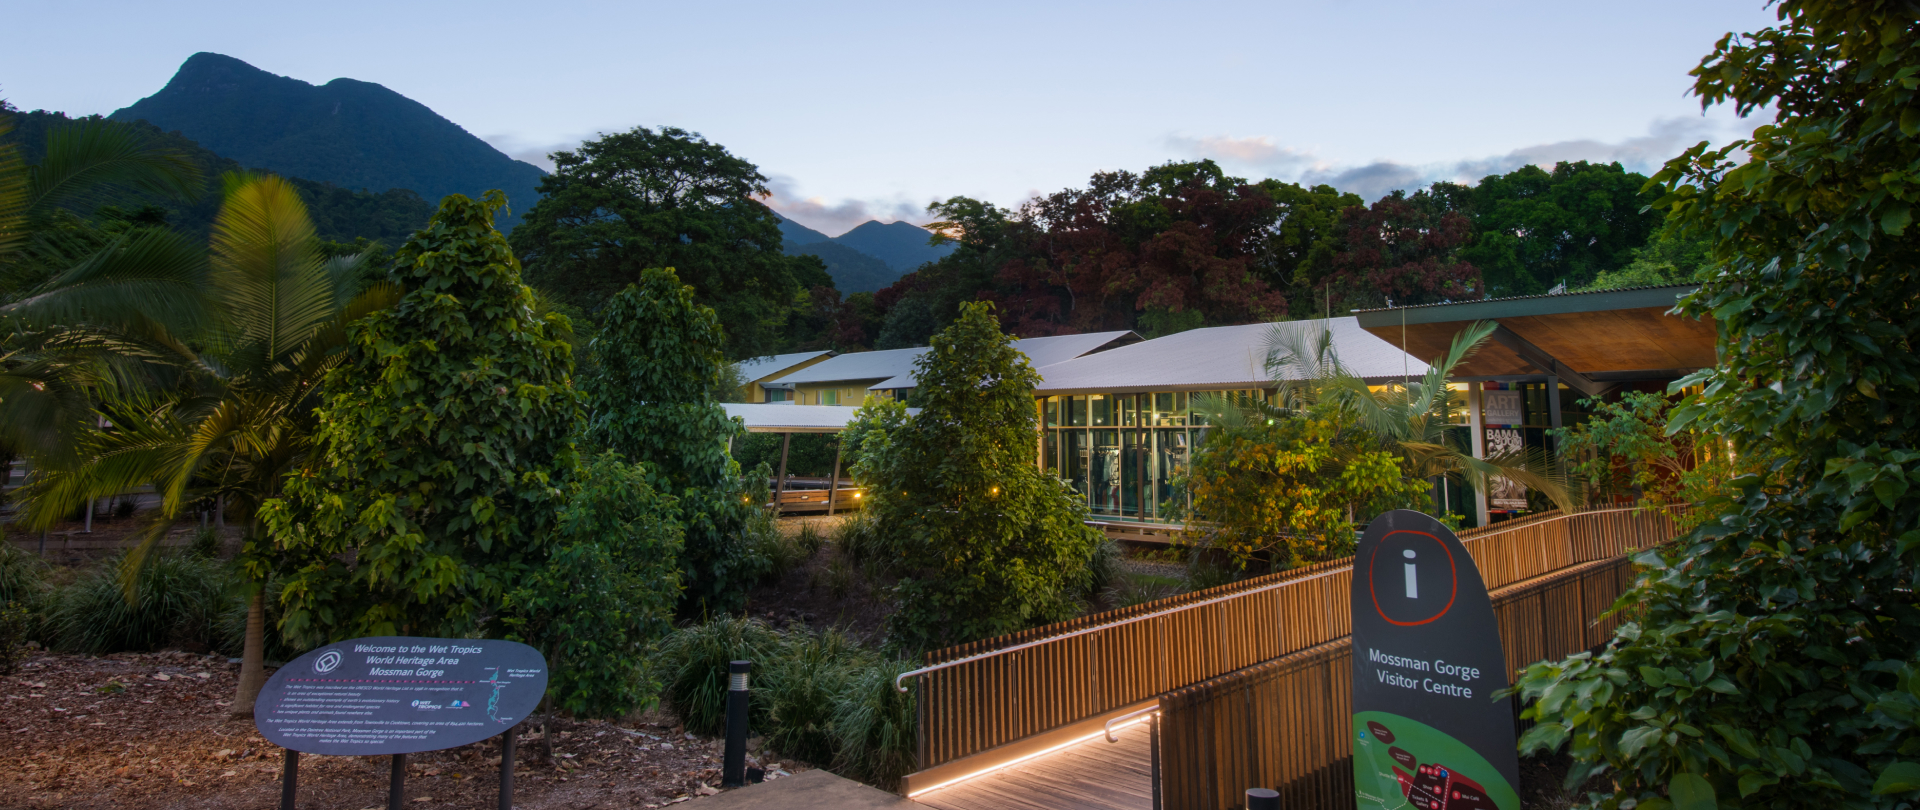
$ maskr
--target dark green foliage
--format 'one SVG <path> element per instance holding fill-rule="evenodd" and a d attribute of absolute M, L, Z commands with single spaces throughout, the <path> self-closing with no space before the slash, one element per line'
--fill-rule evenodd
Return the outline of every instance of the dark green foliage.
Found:
<path fill-rule="evenodd" d="M 577 150 L 554 153 L 555 173 L 540 182 L 541 200 L 514 235 L 514 249 L 527 262 L 530 282 L 596 315 L 606 301 L 650 268 L 672 267 L 694 291 L 694 300 L 717 311 L 728 329 L 726 350 L 734 357 L 767 354 L 777 350 L 782 322 L 796 291 L 832 284 L 818 258 L 784 254 L 778 217 L 759 200 L 769 192 L 756 166 L 694 133 L 667 126 L 656 131 L 641 127 L 586 142 Z"/>
<path fill-rule="evenodd" d="M 67 207 L 73 214 L 92 218 L 94 223 L 112 234 L 115 222 L 169 226 L 201 243 L 206 240 L 222 204 L 221 177 L 253 168 L 207 148 L 176 131 L 164 131 L 144 121 L 121 122 L 159 146 L 179 153 L 197 169 L 204 183 L 198 195 L 188 200 L 115 186 Z M 287 177 L 306 204 L 319 238 L 346 243 L 360 238 L 397 246 L 428 221 L 434 206 L 418 194 L 404 187 L 372 192 L 291 176 Z M 13 114 L 16 130 L 0 136 L 0 142 L 18 143 L 28 163 L 38 163 L 44 155 L 47 132 L 97 118 L 71 119 L 59 112 L 37 111 Z"/>
<path fill-rule="evenodd" d="M 835 765 L 840 772 L 888 789 L 896 788 L 900 778 L 916 769 L 916 682 L 910 682 L 908 692 L 901 692 L 895 685 L 896 676 L 920 666 L 910 659 L 882 659 L 864 666 L 852 673 L 835 709 L 834 733 L 838 743 Z"/>
<path fill-rule="evenodd" d="M 857 645 L 849 636 L 836 630 L 817 633 L 797 625 L 781 632 L 753 619 L 719 617 L 679 630 L 666 640 L 658 657 L 665 674 L 667 699 L 689 731 L 717 735 L 724 727 L 728 663 L 733 660 L 752 660 L 750 734 L 765 735 L 774 751 L 820 766 L 832 765 L 839 773 L 891 788 L 901 776 L 915 770 L 915 694 L 894 688 L 894 677 L 918 666 L 907 660 L 887 658 Z"/>
<path fill-rule="evenodd" d="M 354 322 L 345 361 L 326 378 L 313 470 L 287 484 L 288 499 L 262 509 L 274 541 L 289 561 L 282 632 L 304 644 L 362 635 L 402 634 L 456 636 L 470 633 L 496 609 L 506 588 L 540 562 L 577 459 L 570 438 L 578 424 L 580 396 L 572 389 L 570 349 L 554 335 L 565 326 L 557 316 L 535 317 L 533 295 L 520 280 L 518 264 L 492 222 L 505 198 L 494 192 L 481 201 L 450 195 L 429 225 L 398 251 L 390 277 L 408 291 L 397 305 Z"/>
<path fill-rule="evenodd" d="M 661 686 L 645 666 L 645 653 L 671 630 L 671 615 L 679 596 L 678 558 L 682 541 L 675 500 L 653 490 L 643 470 L 607 452 L 594 458 L 583 470 L 568 503 L 561 510 L 546 564 L 519 579 L 502 606 L 514 638 L 541 648 L 552 671 L 548 692 L 555 706 L 576 716 L 609 717 L 624 715 L 650 702 Z"/>
<path fill-rule="evenodd" d="M 1677 543 L 1639 556 L 1646 575 L 1622 601 L 1633 617 L 1605 653 L 1532 666 L 1518 684 L 1538 724 L 1521 741 L 1526 749 L 1571 746 L 1570 785 L 1604 773 L 1615 791 L 1589 800 L 1600 807 L 1896 808 L 1913 806 L 1920 794 L 1920 618 L 1914 590 L 1920 569 L 1920 357 L 1914 340 L 1920 327 L 1920 232 L 1910 222 L 1920 191 L 1920 26 L 1907 2 L 1784 0 L 1777 27 L 1723 39 L 1695 71 L 1694 91 L 1706 104 L 1729 103 L 1742 115 L 1768 109 L 1776 121 L 1721 149 L 1702 143 L 1670 162 L 1656 177 L 1667 192 L 1657 203 L 1691 235 L 1711 240 L 1714 271 L 1681 308 L 1690 316 L 1712 314 L 1719 329 L 1721 365 L 1675 384 L 1705 386 L 1677 409 L 1668 431 L 1690 428 L 1729 441 L 1741 457 L 1773 458 L 1768 475 L 1735 479 L 1736 495 L 1712 507 L 1719 516 Z"/>
<path fill-rule="evenodd" d="M 750 660 L 761 666 L 770 661 L 781 651 L 783 640 L 777 632 L 758 620 L 740 617 L 719 616 L 705 622 L 682 629 L 667 638 L 658 655 L 666 697 L 689 731 L 698 734 L 715 735 L 724 729 L 726 693 L 728 686 L 728 663 L 734 660 Z M 771 707 L 767 701 L 751 701 L 750 729 L 761 730 L 766 728 Z"/>
<path fill-rule="evenodd" d="M 832 473 L 838 437 L 830 434 L 794 434 L 788 450 L 788 462 L 787 471 L 790 476 L 826 478 Z M 751 469 L 763 463 L 776 473 L 779 469 L 783 434 L 765 433 L 744 433 L 734 439 L 733 457 L 743 469 Z M 841 474 L 846 477 L 851 459 L 841 458 Z"/>
<path fill-rule="evenodd" d="M 692 288 L 680 283 L 673 269 L 648 269 L 604 306 L 596 353 L 601 373 L 589 382 L 590 410 L 587 431 L 590 440 L 645 465 L 651 486 L 679 499 L 687 534 L 682 561 L 684 605 L 691 612 L 733 610 L 744 600 L 745 590 L 766 573 L 769 560 L 756 547 L 749 525 L 760 502 L 727 452 L 728 439 L 744 432 L 712 398 L 726 363 L 720 349 L 725 338 L 714 310 L 696 302 Z"/>
<path fill-rule="evenodd" d="M 22 653 L 30 639 L 30 635 L 36 623 L 36 617 L 27 607 L 16 602 L 0 600 L 0 675 L 11 675 L 15 672 Z"/>
<path fill-rule="evenodd" d="M 32 605 L 43 597 L 46 590 L 47 565 L 38 555 L 22 550 L 10 541 L 0 544 L 0 603 L 15 602 Z"/>
<path fill-rule="evenodd" d="M 163 555 L 140 568 L 131 591 L 123 585 L 118 559 L 110 560 L 88 571 L 76 582 L 60 590 L 50 607 L 49 630 L 57 649 L 96 655 L 127 651 L 146 651 L 169 647 L 222 648 L 227 639 L 221 618 L 241 603 L 237 590 L 238 578 L 222 563 L 184 555 Z"/>
<path fill-rule="evenodd" d="M 1672 228 L 1658 233 L 1646 246 L 1631 251 L 1631 261 L 1614 271 L 1603 271 L 1581 291 L 1599 290 L 1638 286 L 1657 286 L 1705 281 L 1711 270 L 1711 245 L 1706 239 L 1681 235 Z"/>
<path fill-rule="evenodd" d="M 1366 205 L 1358 194 L 1344 193 L 1324 184 L 1308 188 L 1275 180 L 1265 180 L 1259 184 L 1273 198 L 1280 214 L 1276 232 L 1267 242 L 1259 268 L 1270 284 L 1288 290 L 1293 312 L 1298 315 L 1316 311 L 1326 316 L 1326 279 L 1333 272 L 1336 258 L 1344 247 L 1343 211 Z M 1161 333 L 1176 331 L 1162 328 Z"/>
<path fill-rule="evenodd" d="M 752 699 L 768 704 L 768 726 L 759 729 L 773 749 L 785 755 L 822 766 L 833 762 L 837 745 L 834 733 L 835 711 L 854 673 L 877 658 L 844 633 L 834 629 L 816 635 L 798 627 L 785 633 L 778 656 L 760 666 Z"/>
<path fill-rule="evenodd" d="M 1471 187 L 1442 182 L 1421 193 L 1469 216 L 1474 234 L 1472 244 L 1461 249 L 1458 257 L 1478 269 L 1493 296 L 1540 294 L 1563 282 L 1570 290 L 1592 283 L 1600 274 L 1622 268 L 1661 226 L 1663 214 L 1647 208 L 1657 193 L 1643 190 L 1648 178 L 1625 170 L 1619 163 L 1603 164 L 1572 161 L 1557 163 L 1550 172 L 1530 164 L 1505 175 L 1490 175 Z"/>
<path fill-rule="evenodd" d="M 378 84 L 340 78 L 318 87 L 296 79 L 273 75 L 231 57 L 202 52 L 188 58 L 167 85 L 158 92 L 112 114 L 113 120 L 145 120 L 167 131 L 178 131 L 214 152 L 247 166 L 353 189 L 411 189 L 430 202 L 455 193 L 477 198 L 490 189 L 501 189 L 523 211 L 533 205 L 543 173 L 535 166 L 513 159 L 424 106 Z M 371 234 L 327 235 L 322 214 L 315 213 L 323 238 L 382 237 Z M 511 230 L 519 218 L 500 210 L 497 225 Z"/>
<path fill-rule="evenodd" d="M 988 637 L 1068 618 L 1089 584 L 1089 563 L 1103 538 L 1084 524 L 1086 509 L 1061 482 L 1037 469 L 1032 391 L 1039 377 L 998 326 L 988 303 L 963 304 L 961 318 L 933 339 L 932 350 L 917 360 L 915 376 L 923 410 L 885 434 L 884 448 L 872 433 L 861 439 L 862 476 L 874 485 L 866 508 L 873 511 L 889 556 L 903 577 L 896 589 L 901 608 L 888 619 L 892 641 L 909 651 Z"/>

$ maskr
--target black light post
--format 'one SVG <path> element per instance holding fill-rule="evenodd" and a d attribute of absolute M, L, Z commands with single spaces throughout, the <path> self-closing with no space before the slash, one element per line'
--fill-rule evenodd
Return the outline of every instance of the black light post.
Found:
<path fill-rule="evenodd" d="M 743 787 L 746 780 L 745 764 L 746 744 L 748 733 L 749 687 L 750 661 L 738 660 L 729 662 L 729 689 L 727 702 L 726 737 L 723 761 L 723 787 Z"/>
<path fill-rule="evenodd" d="M 1245 796 L 1247 810 L 1280 810 L 1279 794 L 1275 790 L 1264 788 L 1251 788 L 1246 790 Z"/>

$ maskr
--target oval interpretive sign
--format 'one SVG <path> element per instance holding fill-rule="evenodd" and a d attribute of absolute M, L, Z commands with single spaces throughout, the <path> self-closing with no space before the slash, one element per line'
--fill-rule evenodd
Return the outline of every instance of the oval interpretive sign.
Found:
<path fill-rule="evenodd" d="M 502 640 L 399 637 L 372 637 L 333 643 L 308 652 L 275 672 L 258 695 L 254 722 L 264 737 L 283 748 L 320 755 L 389 755 L 446 749 L 485 740 L 510 728 L 534 712 L 546 689 L 549 674 L 542 654 L 527 645 Z"/>

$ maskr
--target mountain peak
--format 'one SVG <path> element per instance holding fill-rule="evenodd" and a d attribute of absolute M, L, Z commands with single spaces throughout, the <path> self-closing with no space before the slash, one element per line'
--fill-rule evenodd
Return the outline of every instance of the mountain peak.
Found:
<path fill-rule="evenodd" d="M 514 160 L 425 106 L 379 84 L 339 77 L 321 86 L 268 72 L 234 57 L 203 51 L 189 57 L 162 90 L 112 114 L 116 120 L 146 120 L 164 130 L 176 130 L 211 150 L 246 165 L 335 184 L 347 188 L 410 189 L 434 204 L 447 194 L 458 193 L 476 197 L 495 187 L 507 192 L 512 211 L 525 212 L 539 198 L 535 189 L 544 173 L 535 166 Z M 501 216 L 500 227 L 509 229 L 518 216 Z"/>

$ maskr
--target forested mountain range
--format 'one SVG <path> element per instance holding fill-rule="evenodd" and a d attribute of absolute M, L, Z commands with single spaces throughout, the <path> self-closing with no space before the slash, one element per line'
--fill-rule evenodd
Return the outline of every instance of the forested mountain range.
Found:
<path fill-rule="evenodd" d="M 378 192 L 351 189 L 298 176 L 286 176 L 299 190 L 321 239 L 347 244 L 359 239 L 381 243 L 388 249 L 396 248 L 430 219 L 434 206 L 414 192 L 400 187 Z M 130 123 L 160 145 L 185 156 L 198 167 L 206 183 L 194 200 L 164 199 L 126 190 L 111 192 L 98 199 L 88 200 L 83 209 L 72 213 L 88 218 L 104 205 L 129 212 L 152 206 L 163 210 L 166 224 L 204 241 L 222 201 L 221 178 L 224 173 L 258 169 L 212 151 L 177 132 L 164 132 L 146 122 Z M 23 112 L 7 109 L 14 129 L 0 140 L 18 144 L 26 164 L 35 165 L 44 157 L 48 131 L 76 123 L 64 113 L 45 111 Z"/>
<path fill-rule="evenodd" d="M 870 220 L 838 237 L 831 237 L 783 217 L 780 223 L 784 251 L 790 255 L 814 255 L 824 262 L 836 288 L 844 293 L 872 292 L 888 286 L 925 263 L 936 261 L 952 252 L 955 246 L 951 243 L 935 248 L 928 244 L 932 232 L 905 222 L 882 223 Z"/>
<path fill-rule="evenodd" d="M 341 77 L 320 86 L 266 72 L 233 57 L 203 52 L 189 57 L 166 86 L 156 93 L 112 114 L 113 120 L 145 120 L 166 131 L 178 131 L 207 149 L 248 166 L 352 189 L 408 189 L 434 204 L 449 193 L 475 196 L 495 187 L 507 193 L 512 214 L 500 217 L 500 228 L 509 230 L 538 199 L 537 187 L 544 174 L 539 168 L 511 158 L 425 106 L 380 85 Z"/>

